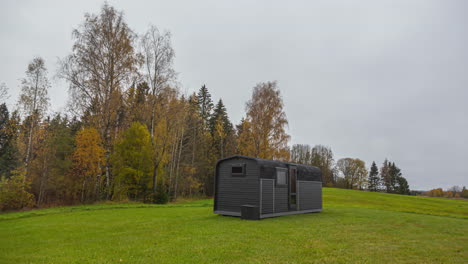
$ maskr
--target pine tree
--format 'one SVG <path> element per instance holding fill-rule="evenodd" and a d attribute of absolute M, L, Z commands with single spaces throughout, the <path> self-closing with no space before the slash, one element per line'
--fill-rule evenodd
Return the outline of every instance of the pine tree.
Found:
<path fill-rule="evenodd" d="M 377 192 L 379 189 L 380 183 L 380 179 L 378 175 L 379 174 L 378 169 L 374 161 L 373 162 L 369 173 L 368 188 L 369 190 L 375 192 Z"/>
<path fill-rule="evenodd" d="M 410 189 L 407 181 L 403 176 L 399 176 L 397 179 L 397 193 L 406 195 L 410 195 Z"/>
<path fill-rule="evenodd" d="M 394 162 L 390 162 L 389 165 L 389 189 L 391 193 L 393 193 L 397 192 L 398 180 L 400 176 L 401 178 L 401 170 L 396 166 Z"/>
<path fill-rule="evenodd" d="M 197 95 L 197 99 L 199 108 L 199 112 L 202 119 L 203 125 L 203 129 L 205 129 L 206 130 L 210 120 L 212 113 L 213 107 L 213 103 L 211 97 L 211 95 L 208 90 L 205 84 L 200 89 Z"/>
<path fill-rule="evenodd" d="M 380 169 L 380 176 L 383 186 L 384 184 L 385 190 L 388 193 L 392 192 L 391 185 L 390 173 L 389 172 L 390 168 L 390 164 L 388 160 L 386 158 L 385 161 L 383 163 L 381 168 Z"/>
<path fill-rule="evenodd" d="M 15 142 L 17 134 L 16 133 L 16 128 L 17 126 L 14 118 L 10 118 L 9 112 L 6 104 L 1 104 L 0 107 L 0 176 L 6 176 L 7 178 L 11 176 L 11 172 L 17 167 L 18 163 L 17 154 L 17 150 Z"/>
<path fill-rule="evenodd" d="M 221 99 L 220 99 L 216 105 L 210 120 L 210 130 L 212 138 L 215 155 L 216 160 L 224 157 L 230 152 L 229 139 L 233 137 L 233 126 L 228 117 L 226 109 Z"/>
<path fill-rule="evenodd" d="M 214 109 L 213 113 L 210 118 L 210 130 L 212 134 L 214 134 L 216 123 L 219 119 L 222 124 L 224 131 L 228 134 L 232 132 L 233 128 L 233 126 L 229 119 L 226 108 L 221 98 L 216 105 Z"/>

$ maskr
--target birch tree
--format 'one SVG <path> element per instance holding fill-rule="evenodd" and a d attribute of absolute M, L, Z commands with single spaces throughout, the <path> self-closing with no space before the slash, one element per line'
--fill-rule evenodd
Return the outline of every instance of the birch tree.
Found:
<path fill-rule="evenodd" d="M 9 97 L 8 92 L 8 88 L 5 83 L 0 83 L 0 104 L 5 103 L 6 101 Z"/>
<path fill-rule="evenodd" d="M 92 123 L 98 128 L 102 136 L 105 150 L 105 172 L 107 192 L 107 199 L 111 197 L 111 176 L 110 156 L 112 149 L 112 144 L 115 137 L 119 122 L 119 112 L 122 102 L 122 92 L 133 79 L 141 62 L 141 56 L 136 53 L 134 47 L 136 36 L 126 23 L 123 14 L 107 4 L 102 7 L 100 15 L 86 14 L 84 23 L 73 32 L 74 43 L 71 54 L 61 61 L 61 69 L 58 75 L 70 82 L 70 91 L 73 104 L 83 111 L 88 111 L 93 119 Z"/>
<path fill-rule="evenodd" d="M 158 144 L 156 142 L 155 135 L 158 124 L 156 124 L 157 120 L 157 104 L 161 102 L 161 93 L 165 87 L 175 84 L 176 74 L 173 68 L 173 62 L 175 55 L 174 49 L 172 48 L 170 31 L 160 32 L 156 26 L 151 25 L 145 34 L 142 36 L 140 44 L 144 60 L 144 74 L 146 81 L 149 86 L 148 104 L 150 116 L 149 125 L 151 143 L 154 149 L 158 148 Z M 158 167 L 166 153 L 166 148 L 162 148 L 164 153 L 153 159 L 154 167 L 152 174 L 153 189 L 153 193 L 156 194 L 157 186 L 157 181 Z M 156 150 L 154 153 L 158 153 Z"/>
<path fill-rule="evenodd" d="M 346 183 L 346 188 L 351 189 L 362 189 L 367 181 L 367 177 L 368 173 L 365 166 L 365 162 L 359 159 L 344 158 L 337 161 L 337 168 L 344 176 Z"/>
<path fill-rule="evenodd" d="M 18 103 L 18 106 L 23 115 L 30 119 L 27 123 L 27 140 L 25 158 L 24 157 L 26 168 L 26 175 L 28 175 L 33 143 L 33 135 L 34 131 L 42 117 L 47 110 L 49 103 L 48 90 L 51 86 L 47 77 L 47 71 L 44 60 L 40 57 L 35 57 L 28 66 L 26 73 L 26 77 L 21 80 L 21 91 Z"/>
<path fill-rule="evenodd" d="M 288 122 L 283 108 L 284 104 L 276 82 L 258 83 L 254 88 L 251 99 L 246 104 L 247 119 L 251 126 L 250 128 L 254 151 L 254 156 L 261 158 L 287 160 L 289 159 L 289 151 L 287 146 L 290 136 L 286 133 L 286 129 Z"/>

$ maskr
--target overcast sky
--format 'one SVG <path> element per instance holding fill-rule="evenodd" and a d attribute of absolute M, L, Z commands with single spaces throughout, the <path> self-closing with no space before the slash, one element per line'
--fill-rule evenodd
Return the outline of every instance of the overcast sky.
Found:
<path fill-rule="evenodd" d="M 368 166 L 374 159 L 380 167 L 385 158 L 392 160 L 401 168 L 412 189 L 426 189 L 468 184 L 468 1 L 440 0 L 402 1 L 218 1 L 113 1 L 108 2 L 124 12 L 127 23 L 136 33 L 143 33 L 150 24 L 172 32 L 176 56 L 175 65 L 183 93 L 191 93 L 205 83 L 215 99 L 223 98 L 233 123 L 237 123 L 245 113 L 244 108 L 254 85 L 259 82 L 277 80 L 282 93 L 289 122 L 288 131 L 292 138 L 291 143 L 323 144 L 331 147 L 337 159 L 345 157 L 362 158 Z M 72 44 L 71 30 L 83 22 L 84 12 L 98 13 L 103 2 L 95 1 L 11 1 L 0 2 L 0 81 L 7 84 L 11 96 L 8 102 L 11 108 L 17 99 L 20 81 L 30 60 L 35 56 L 43 56 L 52 79 L 57 69 L 57 60 L 70 52 Z M 53 112 L 64 109 L 68 96 L 66 83 L 53 79 L 50 94 Z"/>

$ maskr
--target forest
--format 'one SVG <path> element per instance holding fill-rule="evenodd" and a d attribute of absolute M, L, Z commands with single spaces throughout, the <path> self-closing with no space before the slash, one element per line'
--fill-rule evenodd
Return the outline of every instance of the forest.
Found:
<path fill-rule="evenodd" d="M 235 154 L 300 163 L 320 167 L 323 173 L 323 186 L 410 195 L 410 188 L 400 169 L 393 161 L 385 160 L 379 169 L 374 161 L 368 169 L 364 161 L 357 158 L 335 159 L 331 148 L 321 145 L 296 144 L 289 146 L 290 136 L 287 132 L 288 122 L 279 85 L 274 81 L 260 82 L 252 88 L 251 98 L 245 104 L 245 117 L 237 124 L 232 123 L 222 99 L 214 102 L 207 85 L 202 85 L 196 93 L 185 95 L 181 91 L 174 65 L 175 51 L 172 46 L 170 33 L 151 26 L 143 33 L 136 33 L 126 24 L 124 13 L 105 3 L 98 14 L 85 14 L 84 21 L 72 31 L 73 43 L 69 55 L 60 59 L 58 70 L 52 74 L 69 84 L 69 100 L 67 112 L 49 113 L 50 102 L 48 94 L 51 86 L 49 73 L 41 56 L 32 58 L 21 80 L 21 91 L 15 107 L 7 107 L 8 88 L 3 84 L 0 89 L 0 210 L 5 210 L 87 203 L 109 200 L 116 201 L 138 201 L 148 203 L 166 203 L 181 197 L 209 197 L 213 195 L 214 168 L 217 160 Z"/>

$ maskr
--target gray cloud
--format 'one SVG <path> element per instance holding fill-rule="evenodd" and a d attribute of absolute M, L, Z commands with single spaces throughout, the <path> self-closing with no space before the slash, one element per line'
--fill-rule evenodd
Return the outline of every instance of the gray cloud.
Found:
<path fill-rule="evenodd" d="M 223 98 L 233 121 L 237 123 L 244 114 L 244 103 L 250 96 L 252 87 L 259 81 L 277 80 L 282 91 L 290 123 L 289 132 L 292 136 L 292 143 L 325 144 L 334 150 L 336 157 L 359 157 L 369 164 L 374 160 L 380 164 L 387 157 L 400 165 L 411 186 L 418 189 L 468 184 L 466 168 L 468 144 L 468 72 L 468 22 L 466 1 L 363 1 L 356 1 L 261 1 L 184 1 L 157 2 L 153 1 L 110 1 L 115 7 L 124 11 L 129 25 L 137 32 L 142 33 L 150 23 L 173 32 L 173 43 L 177 53 L 176 66 L 183 91 L 191 93 L 205 83 L 215 98 Z M 57 58 L 65 56 L 71 49 L 71 30 L 82 22 L 84 12 L 98 12 L 102 3 L 90 1 L 3 1 L 0 13 L 0 82 L 6 82 L 12 94 L 11 106 L 18 93 L 19 78 L 23 77 L 28 61 L 37 55 L 45 57 L 52 76 L 56 68 Z M 54 110 L 60 110 L 67 100 L 67 85 L 56 80 L 50 93 Z"/>

